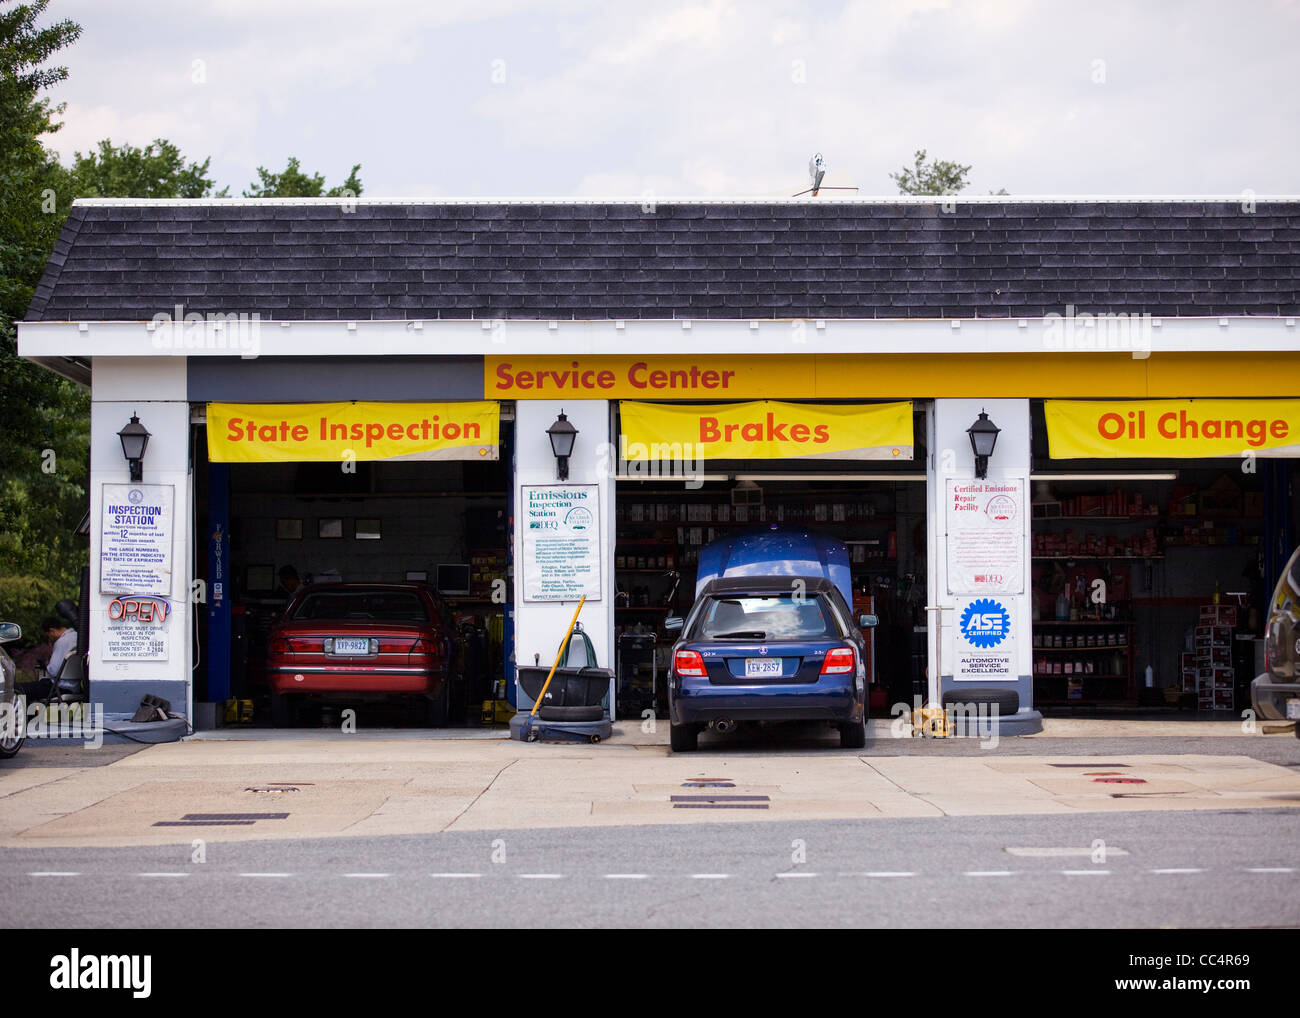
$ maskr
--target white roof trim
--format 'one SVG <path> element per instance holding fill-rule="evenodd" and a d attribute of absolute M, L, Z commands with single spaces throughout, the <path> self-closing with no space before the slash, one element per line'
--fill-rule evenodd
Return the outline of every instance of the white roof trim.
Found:
<path fill-rule="evenodd" d="M 1130 352 L 1139 358 L 1164 352 L 1300 352 L 1300 326 L 1296 317 L 1267 316 L 1194 318 L 1081 314 L 1076 317 L 990 319 L 861 320 L 821 319 L 533 320 L 507 319 L 306 321 L 288 322 L 269 320 L 186 323 L 172 333 L 145 322 L 18 322 L 19 355 L 31 359 L 56 357 L 263 356 L 509 356 L 775 354 L 943 354 L 1089 352 Z"/>
<path fill-rule="evenodd" d="M 433 206 L 558 205 L 581 206 L 606 205 L 805 205 L 814 203 L 840 205 L 932 205 L 948 203 L 964 205 L 1102 203 L 1111 204 L 1151 203 L 1249 203 L 1300 203 L 1300 195 L 1258 195 L 1248 191 L 1231 194 L 1179 195 L 982 195 L 793 197 L 773 196 L 672 196 L 649 194 L 639 196 L 593 197 L 398 197 L 240 198 L 163 199 L 159 198 L 77 198 L 73 206 L 136 207 L 250 206 L 397 206 L 428 205 Z"/>

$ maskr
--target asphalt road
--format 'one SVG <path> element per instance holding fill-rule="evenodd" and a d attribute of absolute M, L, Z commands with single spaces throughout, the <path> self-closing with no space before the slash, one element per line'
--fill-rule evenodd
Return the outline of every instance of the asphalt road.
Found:
<path fill-rule="evenodd" d="M 0 896 L 6 927 L 76 928 L 309 927 L 924 927 L 929 928 L 1300 927 L 1300 811 L 1285 809 L 1015 817 L 918 818 L 583 829 L 238 843 L 124 849 L 0 849 Z"/>

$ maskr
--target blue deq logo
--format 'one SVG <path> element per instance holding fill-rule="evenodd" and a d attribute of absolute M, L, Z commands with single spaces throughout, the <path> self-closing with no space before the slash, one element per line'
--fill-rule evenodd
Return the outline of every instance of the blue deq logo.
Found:
<path fill-rule="evenodd" d="M 960 621 L 960 629 L 962 634 L 974 647 L 984 649 L 995 647 L 1006 639 L 1010 631 L 1010 620 L 1008 612 L 1001 602 L 988 598 L 973 600 L 963 611 Z"/>

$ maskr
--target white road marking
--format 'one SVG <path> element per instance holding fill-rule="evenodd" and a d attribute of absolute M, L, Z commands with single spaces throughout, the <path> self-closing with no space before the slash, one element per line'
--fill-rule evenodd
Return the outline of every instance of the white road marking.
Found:
<path fill-rule="evenodd" d="M 367 872 L 342 873 L 345 878 L 370 879 L 380 879 L 389 877 L 391 874 L 387 873 Z"/>
<path fill-rule="evenodd" d="M 1094 869 L 1088 870 L 1065 870 L 1059 871 L 1064 875 L 1111 875 L 1112 870 Z"/>
<path fill-rule="evenodd" d="M 238 875 L 243 878 L 287 878 L 292 876 L 293 874 L 286 872 L 243 872 Z"/>
<path fill-rule="evenodd" d="M 145 872 L 136 874 L 139 878 L 183 878 L 191 875 L 187 872 Z"/>
<path fill-rule="evenodd" d="M 32 877 L 72 877 L 81 876 L 80 872 L 70 871 L 40 871 L 27 874 Z"/>
<path fill-rule="evenodd" d="M 521 873 L 516 875 L 521 879 L 563 879 L 565 875 L 556 873 Z"/>
<path fill-rule="evenodd" d="M 480 878 L 482 874 L 478 872 L 448 872 L 444 873 L 430 873 L 430 878 L 449 879 L 461 879 Z"/>
<path fill-rule="evenodd" d="M 916 876 L 915 872 L 909 871 L 870 871 L 860 875 L 872 878 L 878 878 L 911 877 Z"/>
<path fill-rule="evenodd" d="M 1031 857 L 1068 857 L 1081 856 L 1090 857 L 1095 854 L 1107 856 L 1128 856 L 1129 852 L 1120 848 L 1107 845 L 1099 848 L 1064 846 L 1066 847 L 1044 847 L 1038 846 L 1006 847 L 1005 852 L 1016 856 Z"/>
<path fill-rule="evenodd" d="M 1288 867 L 1274 867 L 1270 868 L 1248 868 L 1245 872 L 1256 873 L 1290 873 L 1294 872 L 1294 868 Z"/>
<path fill-rule="evenodd" d="M 648 874 L 640 873 L 612 873 L 610 874 L 605 874 L 605 879 L 616 880 L 620 879 L 635 880 L 647 879 Z"/>
<path fill-rule="evenodd" d="M 966 871 L 963 875 L 970 877 L 996 877 L 1009 876 L 1013 875 L 1013 871 L 1000 870 L 996 871 Z"/>
<path fill-rule="evenodd" d="M 814 878 L 819 875 L 813 872 L 799 871 L 791 872 L 780 872 L 776 874 L 776 878 Z"/>
<path fill-rule="evenodd" d="M 716 874 L 699 873 L 691 875 L 691 879 L 724 880 L 729 878 L 731 874 Z"/>
<path fill-rule="evenodd" d="M 1202 868 L 1158 868 L 1148 871 L 1154 874 L 1192 874 L 1206 872 Z"/>

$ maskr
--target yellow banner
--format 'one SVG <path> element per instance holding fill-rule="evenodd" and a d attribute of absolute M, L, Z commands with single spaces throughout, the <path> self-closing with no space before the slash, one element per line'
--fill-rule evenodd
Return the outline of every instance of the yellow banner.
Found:
<path fill-rule="evenodd" d="M 1191 399 L 1144 401 L 1044 401 L 1050 458 L 1183 458 L 1238 457 L 1249 452 L 1262 457 L 1300 456 L 1300 400 Z"/>
<path fill-rule="evenodd" d="M 680 406 L 625 401 L 620 403 L 621 432 L 620 457 L 629 460 L 689 459 L 694 458 L 733 459 L 832 458 L 836 459 L 909 460 L 913 457 L 912 402 L 840 405 L 795 404 L 767 400 L 735 404 Z"/>
<path fill-rule="evenodd" d="M 211 462 L 284 462 L 398 459 L 417 460 L 498 460 L 498 402 L 491 401 L 439 403 L 392 403 L 364 402 L 292 404 L 249 404 L 209 403 L 207 410 L 208 451 Z"/>

